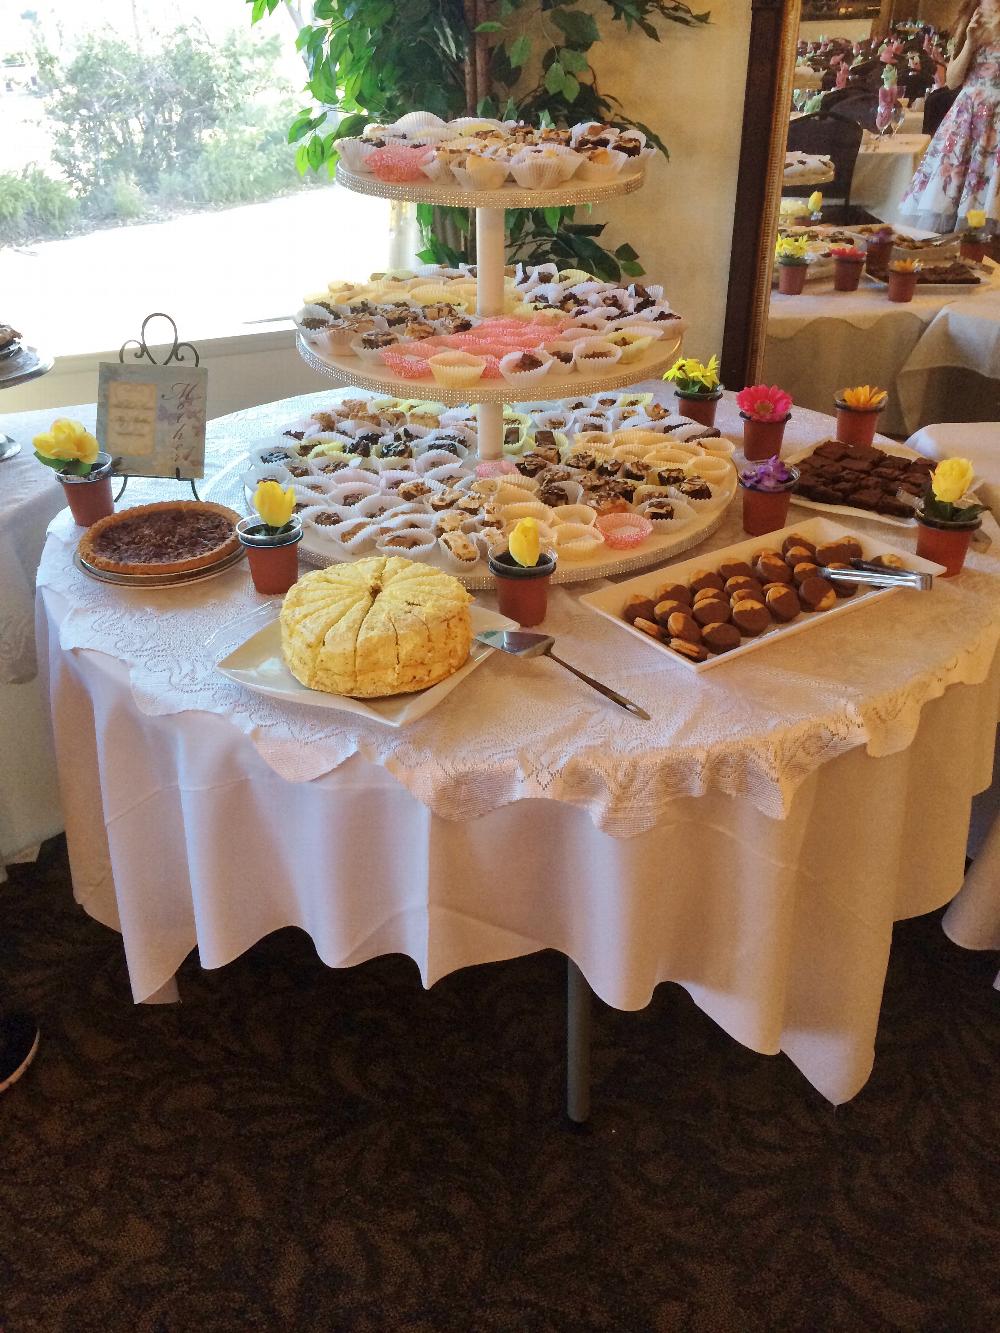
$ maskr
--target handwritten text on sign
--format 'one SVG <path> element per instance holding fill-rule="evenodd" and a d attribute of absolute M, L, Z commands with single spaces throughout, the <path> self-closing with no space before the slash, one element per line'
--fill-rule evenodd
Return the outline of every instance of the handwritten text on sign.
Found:
<path fill-rule="evenodd" d="M 107 363 L 101 365 L 98 413 L 98 437 L 104 450 L 120 461 L 116 470 L 123 474 L 146 476 L 176 476 L 191 478 L 204 476 L 207 371 L 179 366 L 130 366 Z"/>

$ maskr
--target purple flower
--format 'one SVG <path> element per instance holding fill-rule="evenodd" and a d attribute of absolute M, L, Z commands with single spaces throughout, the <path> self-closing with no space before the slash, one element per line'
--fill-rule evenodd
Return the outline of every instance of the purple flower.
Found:
<path fill-rule="evenodd" d="M 740 474 L 741 483 L 747 488 L 764 491 L 777 491 L 784 490 L 797 479 L 798 474 L 796 470 L 788 468 L 778 456 L 773 456 L 755 467 L 748 469 Z"/>

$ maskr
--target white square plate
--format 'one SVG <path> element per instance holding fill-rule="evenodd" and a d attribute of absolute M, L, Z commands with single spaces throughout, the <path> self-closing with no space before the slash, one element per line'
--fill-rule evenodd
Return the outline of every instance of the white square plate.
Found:
<path fill-rule="evenodd" d="M 860 542 L 865 560 L 891 553 L 901 557 L 908 569 L 939 575 L 945 568 L 876 539 L 862 535 L 825 519 L 811 519 L 731 546 L 704 553 L 693 559 L 660 567 L 656 570 L 581 597 L 580 602 L 684 668 L 700 673 L 851 611 L 857 607 L 869 605 L 895 593 L 903 593 L 917 600 L 932 594 L 904 588 L 862 589 L 825 612 L 803 612 L 792 622 L 774 623 L 759 636 L 744 639 L 740 646 L 728 652 L 710 656 L 705 662 L 695 662 L 683 657 L 622 619 L 621 610 L 632 595 L 649 595 L 668 582 L 685 582 L 701 570 L 718 568 L 723 561 L 748 560 L 752 553 L 765 547 L 780 549 L 784 538 L 796 532 L 817 545 L 850 535 Z"/>
<path fill-rule="evenodd" d="M 370 700 L 361 700 L 312 690 L 299 682 L 288 669 L 283 658 L 279 621 L 276 617 L 217 663 L 217 669 L 231 680 L 258 693 L 288 702 L 350 713 L 393 727 L 398 727 L 424 716 L 438 704 L 494 650 L 473 640 L 468 661 L 448 678 L 429 688 L 418 692 Z M 473 635 L 492 629 L 518 628 L 517 622 L 473 603 L 469 608 Z"/>

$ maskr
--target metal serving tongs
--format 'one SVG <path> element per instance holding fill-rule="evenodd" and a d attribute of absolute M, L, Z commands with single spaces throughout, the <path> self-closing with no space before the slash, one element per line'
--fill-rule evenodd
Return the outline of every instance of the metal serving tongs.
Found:
<path fill-rule="evenodd" d="M 650 721 L 650 715 L 639 706 L 608 686 L 592 678 L 555 655 L 551 650 L 554 644 L 554 637 L 537 632 L 520 630 L 501 629 L 484 631 L 474 636 L 476 640 L 487 646 L 521 658 L 528 658 L 546 655 L 598 692 L 635 716 Z"/>
<path fill-rule="evenodd" d="M 844 582 L 882 588 L 899 587 L 910 587 L 922 591 L 929 591 L 933 585 L 933 575 L 915 570 L 893 568 L 857 559 L 851 559 L 851 569 L 839 569 L 827 567 L 822 570 L 822 576 L 833 582 Z"/>

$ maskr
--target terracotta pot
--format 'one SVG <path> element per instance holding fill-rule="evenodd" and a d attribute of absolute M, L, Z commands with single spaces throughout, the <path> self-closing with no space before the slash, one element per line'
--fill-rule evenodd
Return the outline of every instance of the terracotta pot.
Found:
<path fill-rule="evenodd" d="M 742 494 L 742 518 L 743 530 L 749 535 L 758 536 L 780 529 L 786 525 L 793 484 L 781 491 L 767 491 L 752 489 L 741 484 Z"/>
<path fill-rule="evenodd" d="M 779 292 L 788 295 L 797 295 L 802 293 L 805 285 L 808 264 L 779 263 Z"/>
<path fill-rule="evenodd" d="M 974 262 L 982 262 L 986 255 L 986 242 L 977 239 L 963 238 L 960 243 L 960 257 Z"/>
<path fill-rule="evenodd" d="M 836 439 L 842 444 L 859 446 L 872 444 L 876 430 L 879 415 L 882 409 L 862 411 L 845 406 L 837 402 L 836 407 Z"/>
<path fill-rule="evenodd" d="M 966 525 L 945 524 L 918 516 L 917 556 L 945 566 L 945 573 L 939 577 L 953 577 L 961 572 L 966 558 L 972 535 L 981 525 L 981 519 Z"/>
<path fill-rule="evenodd" d="M 681 413 L 692 420 L 708 427 L 714 427 L 718 404 L 722 396 L 721 387 L 709 394 L 686 394 L 675 389 L 675 398 L 678 402 Z"/>
<path fill-rule="evenodd" d="M 893 246 L 893 240 L 890 235 L 888 238 L 877 237 L 869 238 L 866 244 L 866 256 L 864 265 L 865 271 L 871 274 L 881 270 L 885 270 L 891 257 Z"/>
<path fill-rule="evenodd" d="M 861 275 L 864 268 L 864 259 L 854 260 L 834 257 L 834 289 L 838 291 L 854 291 L 858 289 Z"/>
<path fill-rule="evenodd" d="M 547 595 L 551 576 L 556 566 L 556 557 L 544 551 L 534 567 L 525 567 L 518 564 L 508 552 L 489 556 L 489 567 L 495 578 L 499 613 L 516 621 L 523 627 L 535 626 L 544 619 L 547 608 Z"/>
<path fill-rule="evenodd" d="M 917 272 L 900 272 L 889 269 L 888 274 L 888 299 L 893 302 L 900 303 L 906 303 L 911 302 L 915 294 L 917 283 Z"/>
<path fill-rule="evenodd" d="M 111 515 L 114 511 L 111 470 L 111 455 L 102 452 L 88 476 L 74 476 L 56 472 L 57 479 L 63 485 L 65 497 L 77 526 L 88 527 L 100 519 Z"/>
<path fill-rule="evenodd" d="M 787 414 L 784 418 L 764 421 L 740 412 L 744 422 L 743 439 L 743 450 L 745 458 L 749 461 L 761 461 L 780 454 L 784 431 L 791 414 Z"/>
<path fill-rule="evenodd" d="M 298 545 L 303 535 L 300 519 L 293 517 L 290 530 L 277 536 L 267 535 L 258 519 L 244 519 L 237 526 L 237 536 L 247 551 L 251 577 L 257 592 L 266 595 L 284 595 L 298 579 Z"/>

